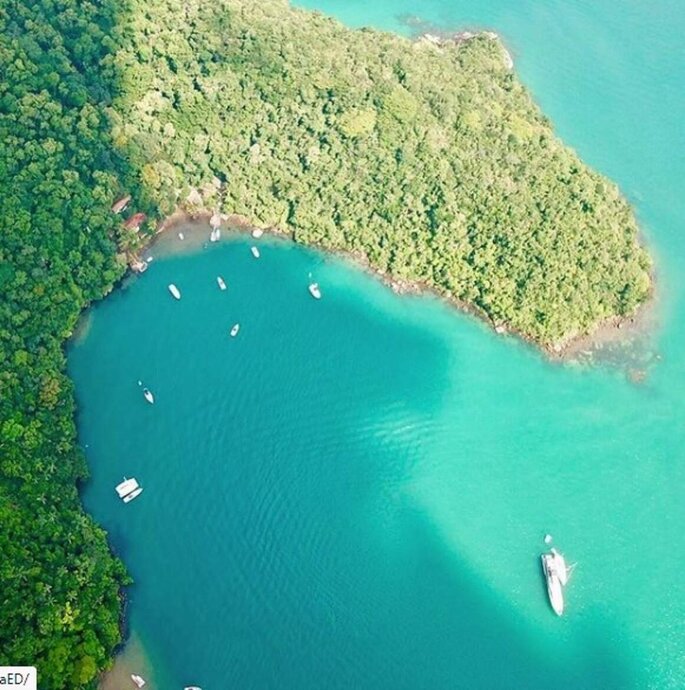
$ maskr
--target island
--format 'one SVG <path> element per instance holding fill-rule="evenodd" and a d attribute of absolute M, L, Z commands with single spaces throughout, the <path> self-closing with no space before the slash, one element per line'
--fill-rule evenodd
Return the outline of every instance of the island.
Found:
<path fill-rule="evenodd" d="M 513 73 L 510 57 L 495 34 L 488 33 L 409 39 L 372 30 L 352 30 L 320 14 L 293 9 L 283 0 L 158 0 L 152 3 L 141 0 L 42 0 L 34 3 L 11 3 L 0 11 L 0 353 L 0 581 L 0 664 L 38 664 L 43 690 L 90 688 L 122 639 L 122 588 L 130 582 L 123 563 L 110 552 L 105 533 L 82 510 L 77 485 L 88 477 L 85 457 L 76 440 L 75 404 L 62 350 L 84 308 L 111 291 L 165 219 L 176 212 L 230 214 L 258 227 L 284 233 L 300 243 L 350 255 L 403 290 L 427 289 L 552 353 L 608 323 L 630 318 L 652 293 L 650 257 L 640 243 L 635 215 L 615 184 L 587 166 L 555 136 L 551 124 Z"/>

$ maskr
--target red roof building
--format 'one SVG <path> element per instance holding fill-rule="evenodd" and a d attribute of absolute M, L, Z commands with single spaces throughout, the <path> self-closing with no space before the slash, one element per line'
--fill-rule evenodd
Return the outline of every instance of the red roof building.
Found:
<path fill-rule="evenodd" d="M 143 213 L 140 212 L 135 214 L 128 219 L 124 223 L 124 228 L 132 230 L 137 231 L 140 225 L 145 221 L 146 217 L 147 216 Z"/>

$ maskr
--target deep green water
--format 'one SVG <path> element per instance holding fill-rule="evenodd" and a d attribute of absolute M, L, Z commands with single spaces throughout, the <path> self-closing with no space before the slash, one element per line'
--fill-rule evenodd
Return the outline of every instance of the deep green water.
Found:
<path fill-rule="evenodd" d="M 399 688 L 680 688 L 685 676 L 685 491 L 685 232 L 685 93 L 684 4 L 676 1 L 536 0 L 357 2 L 315 0 L 303 3 L 340 16 L 346 23 L 406 31 L 396 16 L 416 13 L 441 26 L 486 26 L 503 34 L 523 78 L 564 139 L 586 160 L 619 182 L 636 209 L 658 261 L 660 325 L 649 346 L 660 354 L 643 385 L 631 384 L 616 367 L 553 365 L 513 339 L 498 338 L 478 323 L 429 298 L 400 298 L 357 270 L 316 254 L 262 239 L 262 260 L 253 260 L 245 240 L 234 239 L 195 253 L 157 258 L 147 273 L 94 308 L 70 350 L 69 367 L 76 384 L 80 434 L 93 473 L 83 498 L 138 582 L 130 591 L 130 623 L 148 653 L 153 687 L 172 690 L 193 681 L 207 690 L 242 689 Z M 547 606 L 538 558 L 546 531 L 577 566 L 567 592 L 567 615 L 558 620 Z M 124 507 L 112 490 L 123 475 L 136 476 L 146 488 L 139 500 Z M 324 299 L 316 304 L 305 290 L 310 270 L 322 285 Z M 154 407 L 143 403 L 138 378 L 158 396 Z M 184 293 L 175 303 L 165 289 L 172 280 Z M 238 320 L 243 328 L 233 341 L 226 332 Z M 219 273 L 230 283 L 225 294 L 214 283 Z"/>

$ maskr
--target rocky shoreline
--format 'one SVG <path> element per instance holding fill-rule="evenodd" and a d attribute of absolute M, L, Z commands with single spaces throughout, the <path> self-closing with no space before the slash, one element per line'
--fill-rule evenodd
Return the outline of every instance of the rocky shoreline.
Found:
<path fill-rule="evenodd" d="M 561 362 L 593 359 L 593 355 L 610 347 L 628 344 L 631 340 L 640 339 L 653 330 L 655 318 L 654 314 L 655 292 L 653 287 L 649 300 L 642 304 L 634 314 L 625 317 L 613 316 L 596 325 L 592 331 L 571 336 L 563 342 L 551 344 L 542 343 L 510 327 L 505 323 L 494 322 L 486 313 L 474 305 L 463 302 L 425 282 L 399 279 L 373 266 L 364 253 L 330 249 L 324 245 L 308 245 L 325 253 L 350 261 L 378 279 L 399 295 L 413 295 L 430 294 L 439 298 L 457 309 L 478 319 L 489 326 L 499 335 L 511 335 L 543 352 L 548 359 Z M 211 219 L 218 216 L 217 212 L 203 208 L 187 209 L 179 208 L 159 223 L 149 243 L 140 252 L 152 250 L 162 237 L 181 226 L 188 227 L 191 232 L 206 231 L 208 237 Z M 297 242 L 292 234 L 276 227 L 259 228 L 247 218 L 238 214 L 220 214 L 222 227 L 229 232 L 250 233 L 257 229 L 267 234 Z M 645 380 L 645 371 L 641 365 L 628 370 L 629 379 L 638 382 Z"/>
<path fill-rule="evenodd" d="M 484 37 L 498 42 L 501 48 L 504 66 L 509 72 L 514 69 L 514 61 L 510 52 L 504 44 L 501 37 L 495 32 L 487 30 L 472 31 L 464 30 L 455 31 L 447 30 L 415 15 L 400 15 L 400 22 L 409 28 L 416 45 L 434 45 L 439 47 L 450 46 L 457 46 L 479 37 Z"/>

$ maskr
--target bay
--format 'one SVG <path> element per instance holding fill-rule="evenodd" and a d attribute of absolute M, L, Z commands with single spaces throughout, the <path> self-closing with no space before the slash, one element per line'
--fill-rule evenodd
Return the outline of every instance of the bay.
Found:
<path fill-rule="evenodd" d="M 77 388 L 79 432 L 93 475 L 83 494 L 87 508 L 104 527 L 137 581 L 130 593 L 130 626 L 146 653 L 155 688 L 176 688 L 193 682 L 207 688 L 361 688 L 544 687 L 553 679 L 561 687 L 679 687 L 685 670 L 685 579 L 679 573 L 685 505 L 682 499 L 685 341 L 683 200 L 680 181 L 685 177 L 682 76 L 685 59 L 678 40 L 685 26 L 685 8 L 674 2 L 554 1 L 411 1 L 367 3 L 317 0 L 310 5 L 352 24 L 409 32 L 402 15 L 418 15 L 439 28 L 486 27 L 499 31 L 514 56 L 517 71 L 565 141 L 590 163 L 617 181 L 634 204 L 657 262 L 659 300 L 646 381 L 635 386 L 615 367 L 553 364 L 514 339 L 497 337 L 482 325 L 432 298 L 398 297 L 371 277 L 341 261 L 279 241 L 261 240 L 262 259 L 252 259 L 247 238 L 236 237 L 209 248 L 157 256 L 147 272 L 91 310 L 69 352 L 69 369 Z M 549 611 L 538 560 L 546 532 L 577 566 L 567 592 L 567 614 L 559 620 Z M 124 474 L 137 476 L 146 491 L 131 505 L 121 505 L 112 489 Z M 323 299 L 316 303 L 306 291 L 310 273 L 322 285 Z M 155 406 L 144 403 L 138 380 L 155 392 Z M 184 296 L 176 303 L 165 288 L 172 281 Z M 220 273 L 229 285 L 225 294 L 215 284 Z M 242 329 L 234 340 L 227 333 L 236 321 Z"/>

